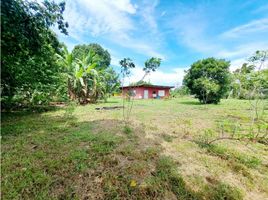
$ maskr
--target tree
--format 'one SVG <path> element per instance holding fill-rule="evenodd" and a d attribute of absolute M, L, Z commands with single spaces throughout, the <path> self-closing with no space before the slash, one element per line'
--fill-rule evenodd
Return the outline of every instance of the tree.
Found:
<path fill-rule="evenodd" d="M 76 68 L 75 67 L 76 63 L 72 53 L 69 52 L 66 46 L 63 46 L 61 54 L 57 54 L 58 59 L 58 63 L 63 66 L 63 73 L 67 82 L 67 86 L 68 96 L 71 100 L 75 100 L 76 98 L 75 90 L 73 85 L 74 79 L 75 76 L 74 76 Z"/>
<path fill-rule="evenodd" d="M 94 103 L 99 99 L 103 99 L 106 101 L 109 96 L 113 93 L 119 88 L 120 83 L 118 79 L 119 76 L 111 67 L 107 68 L 101 67 L 103 61 L 101 57 L 95 52 L 90 50 L 86 55 L 81 56 L 83 59 L 74 58 L 73 53 L 69 53 L 66 47 L 63 50 L 64 53 L 63 56 L 58 55 L 60 63 L 65 67 L 64 73 L 67 77 L 68 92 L 70 100 L 78 100 L 82 105 L 89 102 Z"/>
<path fill-rule="evenodd" d="M 55 53 L 59 53 L 60 45 L 56 36 L 50 29 L 51 26 L 58 25 L 58 29 L 64 34 L 67 34 L 67 30 L 68 24 L 64 20 L 62 15 L 65 7 L 64 3 L 57 4 L 52 1 L 46 1 L 42 4 L 34 1 L 11 0 L 1 1 L 1 27 L 2 31 L 1 40 L 1 60 L 2 72 L 1 85 L 2 95 L 1 102 L 3 107 L 7 108 L 13 106 L 15 100 L 19 103 L 29 103 L 33 104 L 48 103 L 53 93 L 58 86 L 59 81 L 60 69 L 56 62 Z"/>
<path fill-rule="evenodd" d="M 230 80 L 230 76 L 229 69 L 230 63 L 222 59 L 208 58 L 206 59 L 200 60 L 192 64 L 190 68 L 185 76 L 183 81 L 184 85 L 190 89 L 191 94 L 194 94 L 196 98 L 198 98 L 200 102 L 205 103 L 219 103 L 221 98 L 224 96 L 228 89 Z"/>
<path fill-rule="evenodd" d="M 161 60 L 162 59 L 153 57 L 145 61 L 145 65 L 143 69 L 143 70 L 145 73 L 141 80 L 139 81 L 143 81 L 147 75 L 148 75 L 152 72 L 156 71 L 156 69 L 160 66 L 161 62 Z"/>
<path fill-rule="evenodd" d="M 265 63 L 268 57 L 268 52 L 266 51 L 256 51 L 254 55 L 251 56 L 248 60 L 249 63 L 244 63 L 241 68 L 235 70 L 232 76 L 231 90 L 230 94 L 234 97 L 240 98 L 243 99 L 253 99 L 259 96 L 260 95 L 264 96 L 267 95 L 268 85 L 267 69 L 265 69 Z"/>
<path fill-rule="evenodd" d="M 120 66 L 121 65 L 122 83 L 122 88 L 123 106 L 123 116 L 125 124 L 125 126 L 128 121 L 131 113 L 131 112 L 133 104 L 132 94 L 132 90 L 130 88 L 130 95 L 126 94 L 125 95 L 123 89 L 125 78 L 129 77 L 130 73 L 131 73 L 131 69 L 135 68 L 135 65 L 133 61 L 129 58 L 124 58 L 124 59 L 119 61 Z M 126 107 L 127 112 L 125 114 L 125 102 L 126 98 L 128 103 L 127 105 L 127 109 Z"/>
<path fill-rule="evenodd" d="M 268 58 L 268 50 L 261 50 L 263 51 L 257 50 L 259 51 L 256 51 L 254 55 L 253 55 L 248 59 L 250 63 L 251 62 L 254 65 L 258 65 L 258 69 L 256 70 L 261 70 L 264 66 L 264 65 Z"/>
<path fill-rule="evenodd" d="M 173 90 L 171 90 L 171 96 L 174 97 L 178 97 L 185 96 L 190 94 L 189 89 L 189 88 L 183 85 L 183 86 L 180 87 Z"/>
<path fill-rule="evenodd" d="M 112 69 L 114 68 L 109 67 L 108 69 L 104 71 L 102 76 L 103 76 L 104 89 L 103 96 L 102 98 L 106 101 L 108 100 L 106 99 L 115 93 L 119 91 L 120 83 L 119 79 L 119 75 Z"/>
<path fill-rule="evenodd" d="M 221 140 L 234 140 L 250 142 L 259 142 L 264 144 L 268 144 L 268 127 L 267 120 L 265 117 L 265 108 L 267 103 L 263 98 L 267 98 L 268 88 L 268 69 L 265 69 L 265 63 L 267 60 L 268 51 L 256 51 L 255 54 L 248 59 L 249 63 L 244 63 L 240 69 L 238 69 L 234 72 L 232 89 L 234 90 L 235 85 L 240 98 L 242 97 L 247 99 L 250 106 L 249 110 L 251 111 L 248 117 L 250 120 L 248 128 L 242 131 L 242 135 L 238 128 L 236 128 L 232 131 L 231 135 L 226 135 L 224 125 L 222 127 L 221 134 L 219 134 L 219 137 L 215 138 L 210 141 L 206 140 L 208 145 Z M 248 134 L 244 134 L 245 132 Z"/>
<path fill-rule="evenodd" d="M 108 68 L 109 64 L 110 66 L 111 59 L 110 55 L 108 51 L 103 49 L 99 44 L 93 43 L 92 44 L 86 45 L 87 44 L 80 45 L 76 45 L 73 50 L 72 53 L 75 59 L 79 59 L 82 60 L 89 52 L 93 53 L 97 56 L 98 56 L 101 62 L 99 66 L 99 68 L 104 69 Z"/>

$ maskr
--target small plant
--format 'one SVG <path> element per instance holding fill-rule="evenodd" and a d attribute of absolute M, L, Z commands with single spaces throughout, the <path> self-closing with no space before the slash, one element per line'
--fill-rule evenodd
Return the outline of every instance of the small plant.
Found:
<path fill-rule="evenodd" d="M 64 118 L 68 120 L 69 119 L 73 118 L 73 114 L 75 110 L 75 108 L 77 104 L 76 102 L 70 101 L 65 109 Z"/>
<path fill-rule="evenodd" d="M 171 141 L 175 138 L 173 136 L 165 134 L 162 135 L 162 136 L 165 141 L 168 142 L 173 142 Z"/>
<path fill-rule="evenodd" d="M 123 132 L 128 135 L 129 135 L 133 132 L 132 131 L 131 127 L 130 127 L 126 125 L 127 126 L 124 126 Z"/>
<path fill-rule="evenodd" d="M 218 182 L 216 184 L 212 185 L 206 186 L 204 190 L 207 194 L 205 195 L 211 200 L 242 200 L 244 196 L 242 192 L 237 188 L 235 187 L 231 187 L 231 186 L 224 183 Z"/>

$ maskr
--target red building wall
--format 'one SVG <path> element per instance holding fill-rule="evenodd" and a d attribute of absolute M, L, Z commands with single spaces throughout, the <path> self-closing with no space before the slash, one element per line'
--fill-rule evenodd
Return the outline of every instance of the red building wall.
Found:
<path fill-rule="evenodd" d="M 154 90 L 157 96 L 158 95 L 158 91 L 160 90 L 164 90 L 165 92 L 165 96 L 160 98 L 168 97 L 170 94 L 170 89 L 168 88 L 162 88 L 150 87 L 146 87 L 142 86 L 140 87 L 135 87 L 131 89 L 135 90 L 135 92 L 136 94 L 134 98 L 137 99 L 143 99 L 144 97 L 144 90 L 148 90 L 148 98 L 154 98 L 153 95 Z M 130 88 L 124 88 L 124 93 L 126 93 Z"/>

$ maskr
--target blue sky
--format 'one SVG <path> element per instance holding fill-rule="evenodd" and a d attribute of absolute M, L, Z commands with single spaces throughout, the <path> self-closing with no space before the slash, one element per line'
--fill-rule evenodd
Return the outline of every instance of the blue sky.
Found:
<path fill-rule="evenodd" d="M 58 33 L 59 39 L 65 43 L 71 51 L 76 44 L 98 43 L 108 50 L 112 58 L 112 65 L 117 71 L 119 68 L 118 63 L 121 58 L 130 57 L 135 63 L 137 67 L 133 72 L 130 78 L 130 82 L 139 80 L 142 76 L 142 69 L 144 61 L 152 56 L 162 58 L 162 64 L 158 71 L 151 74 L 147 79 L 155 84 L 172 85 L 181 84 L 184 74 L 184 70 L 189 68 L 191 64 L 199 59 L 210 57 L 223 58 L 231 61 L 231 68 L 232 70 L 238 67 L 253 53 L 257 50 L 261 50 L 268 49 L 268 0 L 210 0 L 203 1 L 201 0 L 128 0 L 67 0 L 64 16 L 70 25 L 69 30 L 69 35 L 65 36 Z"/>

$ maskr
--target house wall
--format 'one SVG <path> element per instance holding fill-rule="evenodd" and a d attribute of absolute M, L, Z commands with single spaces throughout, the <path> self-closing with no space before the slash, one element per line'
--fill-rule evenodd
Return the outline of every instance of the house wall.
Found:
<path fill-rule="evenodd" d="M 153 96 L 153 92 L 155 91 L 157 95 L 159 90 L 164 90 L 165 92 L 165 96 L 160 98 L 168 97 L 170 94 L 170 89 L 166 88 L 159 88 L 143 87 L 136 87 L 132 89 L 135 90 L 136 95 L 135 96 L 134 98 L 137 99 L 143 99 L 144 97 L 144 90 L 148 90 L 148 98 L 154 98 Z M 124 93 L 126 93 L 129 89 L 130 88 L 124 88 Z"/>

